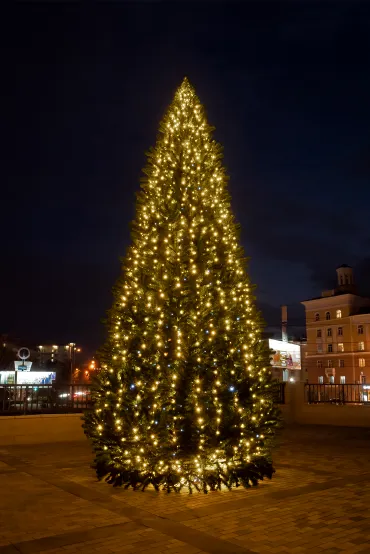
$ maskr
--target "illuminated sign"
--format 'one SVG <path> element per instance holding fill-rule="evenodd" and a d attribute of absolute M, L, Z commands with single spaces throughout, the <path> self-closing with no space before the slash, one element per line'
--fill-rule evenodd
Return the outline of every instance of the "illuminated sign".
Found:
<path fill-rule="evenodd" d="M 269 339 L 269 348 L 274 351 L 271 360 L 271 365 L 277 368 L 297 370 L 301 370 L 301 359 L 300 346 L 292 343 Z"/>
<path fill-rule="evenodd" d="M 56 373 L 47 371 L 17 371 L 17 385 L 26 385 L 30 384 L 34 385 L 51 384 L 56 378 Z M 15 371 L 0 371 L 0 384 L 15 384 Z"/>
<path fill-rule="evenodd" d="M 32 363 L 31 361 L 27 361 L 21 360 L 23 361 L 14 361 L 15 369 L 15 371 L 31 371 Z"/>

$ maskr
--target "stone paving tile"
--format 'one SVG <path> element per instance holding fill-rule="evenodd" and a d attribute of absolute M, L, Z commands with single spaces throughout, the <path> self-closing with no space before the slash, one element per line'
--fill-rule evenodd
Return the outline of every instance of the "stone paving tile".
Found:
<path fill-rule="evenodd" d="M 306 551 L 313 547 L 316 551 L 345 552 L 359 552 L 370 547 L 370 512 L 369 508 L 370 492 L 370 482 L 345 487 L 345 489 L 335 489 L 312 493 L 304 496 L 277 502 L 272 510 L 268 505 L 260 507 L 257 513 L 253 508 L 235 510 L 182 523 L 212 535 L 221 537 L 257 552 L 266 552 L 277 547 L 284 547 L 285 551 L 293 552 Z M 359 499 L 358 492 L 366 492 Z"/>
<path fill-rule="evenodd" d="M 0 497 L 0 521 L 7 521 L 0 531 L 0 546 L 0 554 L 31 554 L 38 552 L 82 554 L 120 552 L 130 552 L 181 554 L 281 553 L 345 553 L 370 552 L 370 512 L 370 430 L 297 427 L 286 429 L 280 438 L 274 457 L 278 471 L 272 481 L 268 481 L 253 489 L 189 495 L 125 491 L 97 482 L 89 465 L 92 458 L 88 444 L 21 446 L 0 449 L 0 486 L 6 497 Z M 115 526 L 110 537 L 106 534 L 111 524 Z M 129 531 L 127 525 L 136 525 L 135 531 Z M 136 523 L 127 523 L 127 515 Z"/>
<path fill-rule="evenodd" d="M 160 553 L 175 554 L 179 553 L 188 554 L 202 554 L 201 550 L 195 547 L 190 546 L 178 540 L 169 538 L 168 536 L 150 529 L 145 529 L 145 533 L 140 533 L 134 531 L 119 535 L 109 538 L 86 541 L 82 544 L 76 544 L 63 547 L 38 551 L 44 554 L 68 554 L 84 552 L 98 552 L 102 554 L 107 554 L 116 552 L 123 553 Z"/>
<path fill-rule="evenodd" d="M 144 494 L 139 491 L 116 489 L 112 491 L 112 496 L 116 499 L 158 515 L 169 516 L 176 512 L 187 510 L 196 510 L 207 506 L 244 499 L 248 500 L 252 497 L 263 497 L 267 492 L 280 490 L 295 489 L 298 482 L 301 486 L 327 482 L 328 476 L 313 474 L 305 471 L 281 467 L 271 481 L 267 480 L 263 482 L 257 487 L 247 490 L 241 488 L 230 491 L 226 490 L 210 492 L 206 495 L 195 491 L 191 496 L 185 490 L 178 494 L 157 493 L 154 489 L 147 489 Z M 93 490 L 100 491 L 105 489 L 107 484 L 92 481 L 90 473 L 84 468 L 74 468 L 63 471 L 63 475 L 72 481 L 88 487 Z"/>
<path fill-rule="evenodd" d="M 77 497 L 72 496 L 65 492 L 23 472 L 14 472 L 0 475 L 0 545 L 21 540 L 34 539 L 73 530 L 102 526 L 113 523 L 125 523 L 128 518 L 114 514 L 107 510 Z"/>

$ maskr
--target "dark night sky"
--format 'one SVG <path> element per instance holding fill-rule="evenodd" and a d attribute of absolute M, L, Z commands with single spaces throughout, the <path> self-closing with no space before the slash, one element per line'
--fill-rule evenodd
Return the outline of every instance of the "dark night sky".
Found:
<path fill-rule="evenodd" d="M 322 288 L 334 285 L 335 268 L 344 262 L 355 266 L 358 281 L 370 283 L 370 4 L 365 2 L 260 3 L 173 3 L 149 2 L 125 4 L 17 4 L 2 33 L 2 58 L 9 72 L 9 89 L 3 89 L 2 120 L 5 124 L 2 165 L 5 172 L 1 212 L 0 331 L 31 340 L 61 342 L 74 340 L 93 349 L 104 336 L 100 321 L 111 302 L 110 290 L 119 273 L 119 260 L 129 243 L 129 223 L 134 213 L 134 196 L 145 160 L 144 152 L 154 143 L 158 122 L 185 74 L 194 84 L 225 151 L 234 210 L 242 226 L 242 243 L 251 259 L 250 270 L 264 314 L 270 325 L 279 325 L 279 304 L 287 303 L 294 324 L 302 314 L 298 301 L 319 294 Z"/>

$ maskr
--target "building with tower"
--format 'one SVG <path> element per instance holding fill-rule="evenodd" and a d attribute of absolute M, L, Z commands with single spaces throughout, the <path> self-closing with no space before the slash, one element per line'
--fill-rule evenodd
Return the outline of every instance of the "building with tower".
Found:
<path fill-rule="evenodd" d="M 307 339 L 305 364 L 307 369 L 307 378 L 310 383 L 370 383 L 370 298 L 358 295 L 354 279 L 353 269 L 347 265 L 341 265 L 337 270 L 337 288 L 330 290 L 324 291 L 320 297 L 307 300 L 301 303 L 305 306 Z"/>

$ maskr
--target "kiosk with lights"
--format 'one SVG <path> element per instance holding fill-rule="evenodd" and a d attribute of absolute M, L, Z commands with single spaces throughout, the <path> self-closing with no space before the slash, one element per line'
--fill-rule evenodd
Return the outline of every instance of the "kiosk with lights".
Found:
<path fill-rule="evenodd" d="M 0 385 L 50 385 L 56 378 L 56 373 L 48 371 L 32 371 L 32 361 L 27 361 L 30 356 L 29 348 L 23 347 L 18 350 L 17 357 L 18 355 L 19 360 L 14 361 L 14 371 L 0 371 Z"/>

